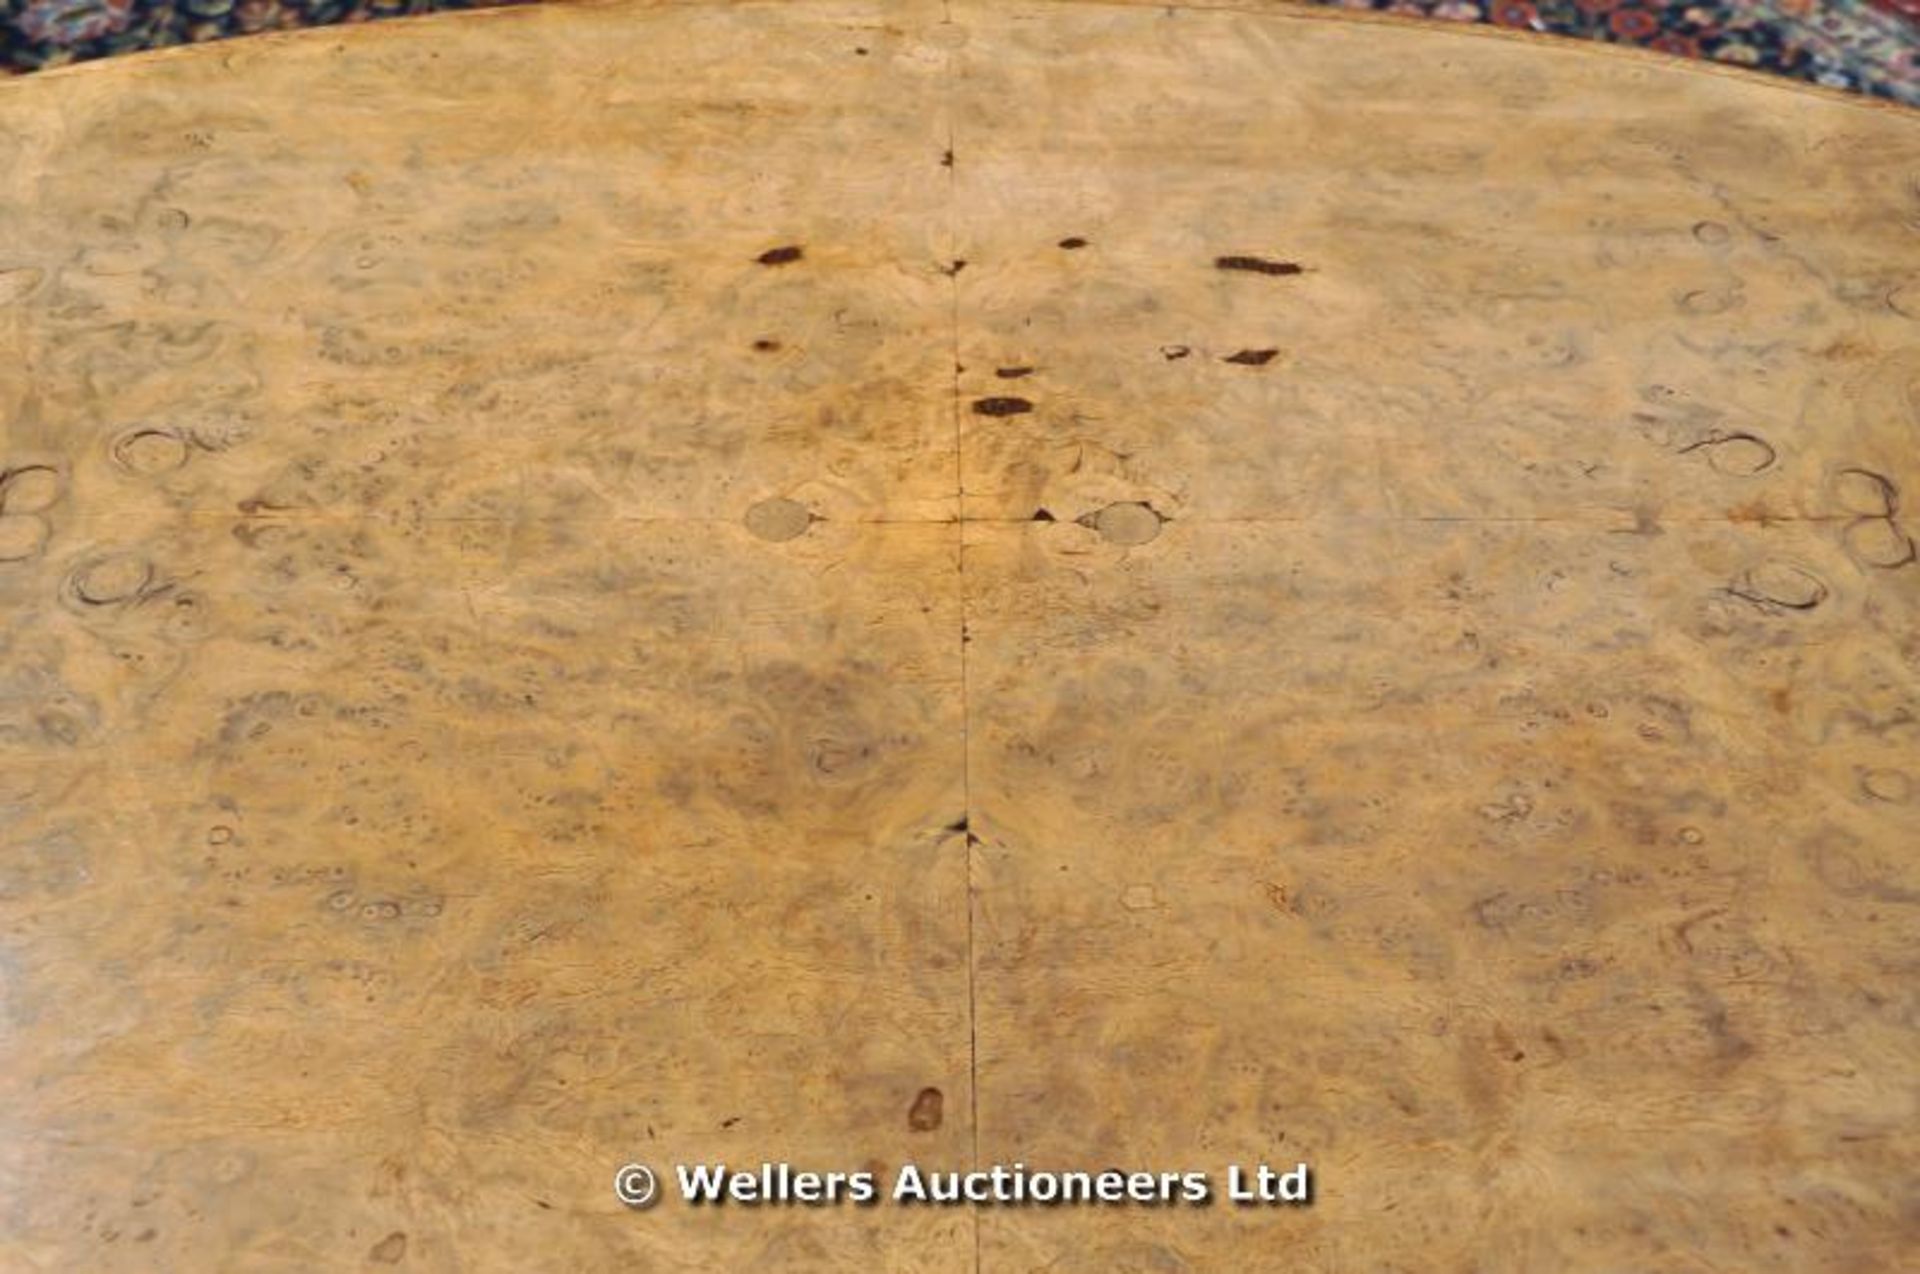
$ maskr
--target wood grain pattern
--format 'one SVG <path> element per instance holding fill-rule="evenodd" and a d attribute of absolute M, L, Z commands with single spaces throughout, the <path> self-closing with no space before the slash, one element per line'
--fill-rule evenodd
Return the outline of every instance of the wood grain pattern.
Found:
<path fill-rule="evenodd" d="M 605 4 L 467 15 L 122 60 L 0 86 L 0 1268 L 30 1270 L 595 1269 L 1892 1271 L 1919 1245 L 1920 578 L 1906 493 L 1920 487 L 1920 119 L 1828 94 L 1598 50 L 1248 6 L 806 0 L 785 4 Z M 1315 1166 L 1307 1209 L 623 1209 L 608 1187 L 618 1164 L 766 1159 L 820 1168 Z"/>

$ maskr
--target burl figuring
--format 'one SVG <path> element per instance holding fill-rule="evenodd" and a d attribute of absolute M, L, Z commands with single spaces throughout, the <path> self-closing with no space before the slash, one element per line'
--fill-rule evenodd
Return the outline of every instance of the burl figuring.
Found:
<path fill-rule="evenodd" d="M 615 3 L 478 12 L 201 46 L 0 82 L 0 1272 L 292 1274 L 329 1270 L 1893 1274 L 1920 1249 L 1920 114 L 1862 99 L 1617 49 L 1285 8 L 1022 0 Z M 722 1164 L 755 1175 L 1034 1172 L 1205 1175 L 1211 1202 L 688 1204 L 676 1168 Z M 1312 1199 L 1230 1200 L 1225 1186 L 1305 1166 Z M 661 1197 L 633 1209 L 614 1190 L 629 1164 L 655 1172 Z"/>

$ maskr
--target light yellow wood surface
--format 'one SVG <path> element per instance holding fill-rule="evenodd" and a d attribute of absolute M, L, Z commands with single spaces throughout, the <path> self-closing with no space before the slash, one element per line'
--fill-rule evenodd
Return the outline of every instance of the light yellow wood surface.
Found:
<path fill-rule="evenodd" d="M 1895 1271 L 1920 1247 L 1920 580 L 1904 493 L 1920 488 L 1920 116 L 1752 78 L 1575 46 L 1278 9 L 954 2 L 548 7 L 250 41 L 0 83 L 0 1268 L 10 1270 Z M 1314 1167 L 1316 1200 L 1300 1208 L 623 1208 L 609 1187 L 616 1167 L 719 1161 L 842 1169 Z"/>

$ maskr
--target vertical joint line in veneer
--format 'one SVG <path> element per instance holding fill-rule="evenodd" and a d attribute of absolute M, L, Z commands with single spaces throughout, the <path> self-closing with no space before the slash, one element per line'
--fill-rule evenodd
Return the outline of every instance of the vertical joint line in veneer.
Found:
<path fill-rule="evenodd" d="M 965 569 L 966 527 L 960 283 L 958 269 L 949 270 L 951 408 L 954 443 L 955 511 L 954 523 L 959 619 L 959 689 L 961 704 L 962 815 L 964 866 L 969 1093 L 970 1165 L 977 1171 L 980 1159 L 977 969 L 975 938 L 975 837 L 973 833 L 970 773 L 970 706 L 968 692 L 968 619 Z M 943 79 L 946 123 L 944 161 L 947 177 L 948 257 L 953 258 L 958 248 L 958 194 L 954 109 L 955 65 L 959 51 L 948 48 Z M 973 1211 L 973 1267 L 976 1274 L 981 1270 L 980 1213 Z M 943 25 L 952 22 L 951 0 L 943 0 Z"/>

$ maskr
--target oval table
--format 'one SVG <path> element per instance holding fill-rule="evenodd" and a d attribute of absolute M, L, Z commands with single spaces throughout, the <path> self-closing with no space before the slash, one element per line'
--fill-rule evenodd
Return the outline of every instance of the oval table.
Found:
<path fill-rule="evenodd" d="M 0 1265 L 10 1270 L 1892 1271 L 1920 1245 L 1920 564 L 1920 116 L 1860 99 L 1617 50 L 1261 5 L 830 2 L 541 6 L 206 46 L 0 83 Z M 1035 1171 L 1207 1173 L 1212 1203 L 687 1205 L 677 1164 L 855 1173 Z M 1306 1163 L 1313 1201 L 1240 1204 L 1226 1174 Z M 632 1209 L 612 1189 L 622 1164 L 649 1165 L 664 1199 Z"/>

